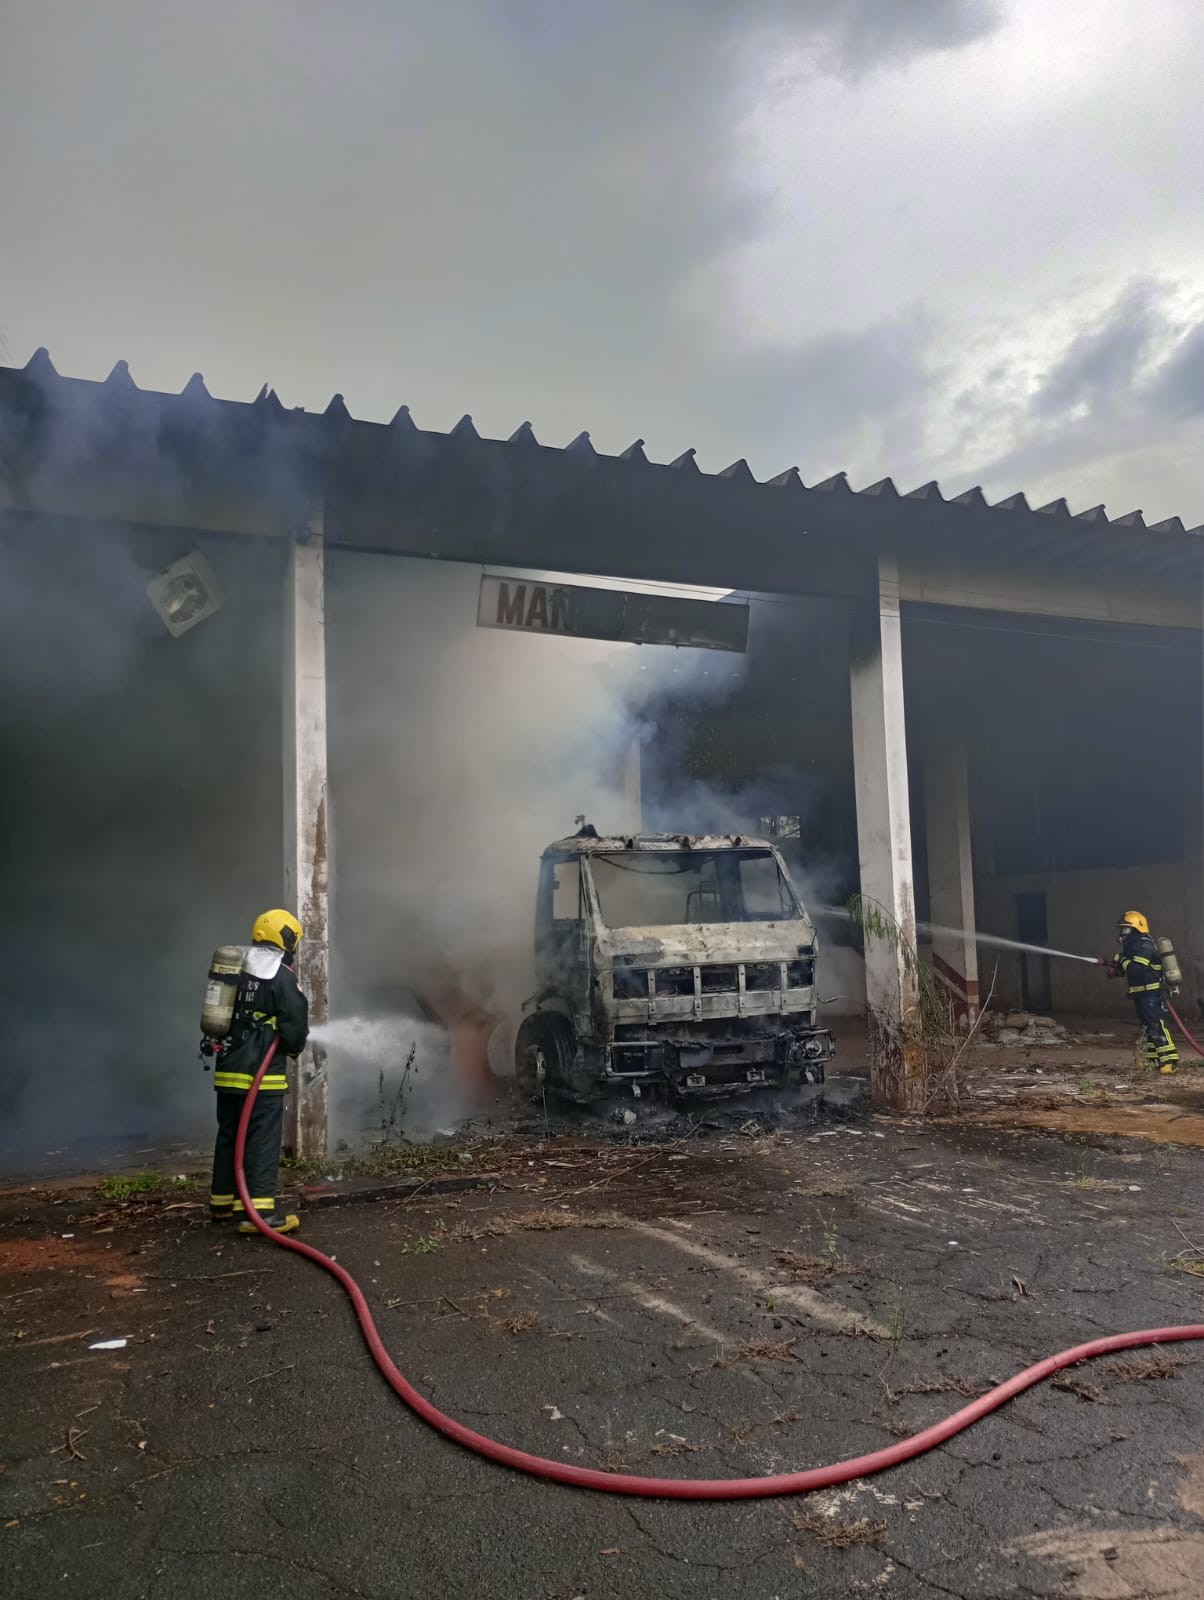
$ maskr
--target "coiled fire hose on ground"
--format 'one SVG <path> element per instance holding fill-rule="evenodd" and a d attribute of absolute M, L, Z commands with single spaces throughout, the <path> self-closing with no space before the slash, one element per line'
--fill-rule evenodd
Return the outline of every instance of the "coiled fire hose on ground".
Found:
<path fill-rule="evenodd" d="M 384 1347 L 362 1290 L 345 1267 L 312 1246 L 272 1229 L 253 1208 L 243 1168 L 248 1122 L 263 1077 L 278 1049 L 273 1040 L 246 1096 L 236 1136 L 235 1169 L 237 1190 L 247 1215 L 265 1237 L 319 1265 L 339 1282 L 351 1301 L 368 1349 L 387 1383 L 417 1416 L 448 1439 L 486 1458 L 538 1478 L 605 1493 L 664 1499 L 726 1501 L 805 1493 L 867 1476 L 911 1460 L 943 1443 L 1037 1383 L 1083 1360 L 1137 1347 L 1181 1341 L 1204 1340 L 1204 1324 L 1164 1327 L 1100 1338 L 1060 1352 L 1034 1364 L 932 1427 L 886 1448 L 829 1465 L 784 1474 L 732 1479 L 675 1479 L 606 1472 L 537 1456 L 481 1435 L 440 1411 L 407 1381 Z"/>

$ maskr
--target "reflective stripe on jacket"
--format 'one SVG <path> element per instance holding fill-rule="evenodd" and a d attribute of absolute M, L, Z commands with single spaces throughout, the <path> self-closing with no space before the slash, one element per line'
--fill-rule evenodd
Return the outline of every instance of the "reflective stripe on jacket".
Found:
<path fill-rule="evenodd" d="M 1130 995 L 1160 991 L 1163 985 L 1163 978 L 1161 958 L 1153 939 L 1131 928 L 1122 939 L 1117 963 L 1126 978 Z"/>

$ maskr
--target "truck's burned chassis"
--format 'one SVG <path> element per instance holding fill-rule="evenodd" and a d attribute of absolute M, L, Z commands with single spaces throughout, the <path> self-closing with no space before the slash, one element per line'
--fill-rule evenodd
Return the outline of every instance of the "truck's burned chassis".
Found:
<path fill-rule="evenodd" d="M 758 839 L 672 835 L 602 838 L 589 829 L 544 851 L 535 923 L 538 989 L 516 1040 L 516 1073 L 523 1092 L 536 1097 L 548 1091 L 585 1103 L 624 1087 L 633 1094 L 659 1090 L 675 1097 L 729 1096 L 740 1091 L 823 1081 L 825 1063 L 833 1053 L 831 1034 L 816 1025 L 814 930 L 774 845 Z"/>

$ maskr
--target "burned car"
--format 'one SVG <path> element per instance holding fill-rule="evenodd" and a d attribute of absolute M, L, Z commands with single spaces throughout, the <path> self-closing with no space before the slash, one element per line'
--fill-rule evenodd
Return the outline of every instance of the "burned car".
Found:
<path fill-rule="evenodd" d="M 535 946 L 537 993 L 528 1003 L 516 1038 L 515 1063 L 520 1090 L 536 1099 L 546 1091 L 585 1103 L 623 1088 L 636 1095 L 658 1089 L 672 1098 L 728 1095 L 757 1088 L 821 1082 L 834 1049 L 830 1032 L 817 1026 L 815 982 L 816 933 L 776 847 L 768 841 L 740 836 L 651 835 L 602 837 L 589 825 L 543 851 L 537 895 Z"/>

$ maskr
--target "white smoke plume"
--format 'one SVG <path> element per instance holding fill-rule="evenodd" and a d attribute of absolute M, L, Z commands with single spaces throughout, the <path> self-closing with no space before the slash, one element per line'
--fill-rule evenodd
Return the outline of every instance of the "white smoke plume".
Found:
<path fill-rule="evenodd" d="M 392 558 L 331 555 L 328 559 L 329 732 L 332 797 L 332 1006 L 336 1016 L 394 1016 L 393 1032 L 361 1032 L 358 1053 L 334 1037 L 329 1041 L 336 1124 L 342 1132 L 370 1117 L 381 1067 L 398 1073 L 410 1040 L 419 1040 L 419 1077 L 434 1078 L 447 1045 L 421 1026 L 434 1013 L 477 1022 L 481 1049 L 491 1033 L 494 1064 L 505 1066 L 507 1036 L 533 986 L 534 905 L 540 854 L 549 843 L 575 831 L 575 818 L 584 814 L 601 832 L 630 830 L 640 822 L 624 784 L 628 752 L 643 730 L 639 708 L 671 674 L 678 683 L 715 665 L 713 653 L 532 636 L 476 627 L 479 569 Z M 465 1111 L 474 1105 L 470 1085 L 462 1084 Z"/>

